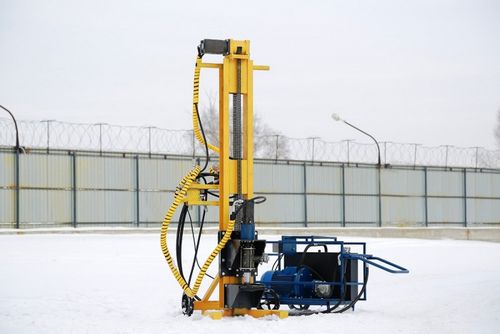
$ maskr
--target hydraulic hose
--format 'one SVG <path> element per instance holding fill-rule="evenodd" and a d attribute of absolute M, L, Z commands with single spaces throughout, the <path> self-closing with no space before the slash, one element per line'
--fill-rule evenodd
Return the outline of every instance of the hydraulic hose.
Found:
<path fill-rule="evenodd" d="M 192 114 L 193 128 L 194 134 L 196 138 L 202 145 L 206 145 L 209 149 L 219 154 L 219 148 L 209 143 L 207 143 L 200 129 L 200 122 L 198 110 L 199 96 L 199 83 L 202 59 L 199 55 L 196 61 L 194 77 L 193 88 L 193 99 Z"/>
<path fill-rule="evenodd" d="M 231 237 L 235 224 L 234 220 L 229 220 L 225 234 L 202 266 L 195 281 L 193 288 L 186 281 L 182 272 L 182 256 L 178 254 L 178 267 L 175 266 L 167 244 L 167 235 L 169 226 L 176 211 L 179 205 L 184 202 L 187 192 L 193 182 L 204 175 L 202 173 L 207 167 L 209 157 L 208 150 L 209 149 L 219 154 L 219 148 L 207 142 L 198 109 L 199 97 L 199 85 L 202 56 L 198 55 L 196 62 L 193 87 L 193 104 L 192 109 L 193 131 L 196 138 L 201 144 L 205 146 L 207 158 L 203 168 L 197 165 L 186 175 L 183 178 L 176 189 L 174 199 L 165 216 L 161 224 L 160 242 L 163 254 L 168 264 L 171 271 L 187 297 L 191 298 L 195 298 L 208 269 L 213 261 L 224 247 Z M 177 236 L 176 246 L 178 252 L 181 251 L 182 239 L 182 230 Z M 177 227 L 183 229 L 187 207 L 186 206 L 181 219 L 182 225 Z M 190 273 L 189 282 L 191 281 L 192 268 Z"/>
<path fill-rule="evenodd" d="M 176 241 L 176 258 L 178 269 L 182 277 L 185 279 L 184 272 L 183 274 L 182 255 L 182 246 L 184 230 L 185 223 L 186 217 L 188 213 L 188 207 L 185 203 L 184 206 L 183 206 L 179 217 L 179 221 L 177 226 Z"/>
<path fill-rule="evenodd" d="M 330 313 L 342 313 L 353 307 L 359 300 L 364 293 L 365 292 L 368 280 L 369 273 L 369 269 L 367 266 L 365 269 L 365 275 L 363 285 L 357 296 L 352 300 L 350 304 L 339 310 L 337 310 Z"/>
<path fill-rule="evenodd" d="M 193 288 L 190 287 L 183 277 L 174 263 L 167 245 L 167 237 L 168 229 L 174 214 L 179 205 L 183 202 L 188 190 L 199 174 L 201 170 L 201 166 L 195 166 L 181 181 L 175 192 L 173 202 L 163 220 L 161 228 L 160 241 L 163 254 L 175 278 L 187 296 L 194 299 L 198 291 L 209 267 L 213 261 L 224 247 L 229 240 L 234 229 L 234 221 L 230 219 L 227 228 L 223 237 L 204 263 L 197 277 Z"/>

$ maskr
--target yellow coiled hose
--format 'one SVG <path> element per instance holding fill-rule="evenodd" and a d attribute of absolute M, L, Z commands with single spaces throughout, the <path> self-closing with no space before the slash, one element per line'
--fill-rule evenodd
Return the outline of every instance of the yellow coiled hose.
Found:
<path fill-rule="evenodd" d="M 185 199 L 187 192 L 191 185 L 197 178 L 201 171 L 201 166 L 195 166 L 188 174 L 184 176 L 175 191 L 173 203 L 169 208 L 163 220 L 161 228 L 160 242 L 163 254 L 175 278 L 184 291 L 187 296 L 191 298 L 195 297 L 200 287 L 207 270 L 213 261 L 224 247 L 230 238 L 231 234 L 234 229 L 234 221 L 229 221 L 227 228 L 223 237 L 215 248 L 206 260 L 197 277 L 193 288 L 191 288 L 182 276 L 173 261 L 167 243 L 167 237 L 168 229 L 177 208 Z M 198 117 L 199 85 L 199 81 L 201 65 L 201 57 L 197 57 L 194 77 L 193 98 L 193 123 L 194 133 L 197 139 L 201 144 L 205 145 L 205 141 L 200 129 L 200 123 Z M 207 143 L 208 148 L 215 152 L 219 153 L 219 148 Z"/>
<path fill-rule="evenodd" d="M 181 181 L 174 195 L 174 200 L 163 220 L 161 228 L 160 242 L 163 254 L 175 278 L 182 288 L 187 296 L 194 298 L 200 287 L 207 270 L 213 261 L 224 247 L 230 238 L 234 227 L 234 221 L 230 220 L 226 232 L 221 240 L 209 256 L 202 267 L 197 277 L 193 288 L 191 289 L 182 276 L 177 268 L 174 264 L 169 250 L 167 244 L 167 235 L 169 226 L 176 210 L 183 201 L 190 186 L 194 182 L 201 170 L 201 166 L 195 166 Z"/>
<path fill-rule="evenodd" d="M 200 126 L 198 116 L 199 89 L 199 84 L 201 65 L 202 59 L 201 57 L 197 57 L 194 76 L 193 93 L 192 117 L 194 134 L 198 141 L 203 145 L 205 145 L 205 141 L 203 136 L 200 130 Z M 219 148 L 209 143 L 207 143 L 208 148 L 214 152 L 219 153 Z"/>

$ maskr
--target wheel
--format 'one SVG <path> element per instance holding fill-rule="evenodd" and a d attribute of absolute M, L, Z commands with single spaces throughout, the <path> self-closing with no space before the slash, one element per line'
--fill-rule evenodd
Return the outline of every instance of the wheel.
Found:
<path fill-rule="evenodd" d="M 278 294 L 273 290 L 271 289 L 266 289 L 263 294 L 261 300 L 261 301 L 257 307 L 258 309 L 277 310 L 280 308 L 280 303 Z"/>
<path fill-rule="evenodd" d="M 194 299 L 189 297 L 185 294 L 182 295 L 182 300 L 181 304 L 182 312 L 184 315 L 190 316 L 193 314 L 194 308 Z"/>

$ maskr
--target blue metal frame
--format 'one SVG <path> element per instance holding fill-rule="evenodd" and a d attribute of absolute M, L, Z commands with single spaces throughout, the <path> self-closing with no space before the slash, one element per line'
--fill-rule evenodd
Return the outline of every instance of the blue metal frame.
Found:
<path fill-rule="evenodd" d="M 340 275 L 340 279 L 335 282 L 326 282 L 321 284 L 333 286 L 340 286 L 340 294 L 344 295 L 345 286 L 352 285 L 362 286 L 366 279 L 366 269 L 370 265 L 393 274 L 409 273 L 408 269 L 389 261 L 366 253 L 366 242 L 351 242 L 339 241 L 336 237 L 314 236 L 282 236 L 282 239 L 277 241 L 265 241 L 269 244 L 277 245 L 279 251 L 267 254 L 272 257 L 277 257 L 278 265 L 276 270 L 280 271 L 284 269 L 281 264 L 284 255 L 292 255 L 297 253 L 297 247 L 300 245 L 334 246 L 339 247 L 340 272 L 344 272 L 347 260 L 356 260 L 363 264 L 361 280 L 351 281 L 345 281 L 344 275 Z M 334 298 L 306 298 L 302 297 L 292 298 L 280 296 L 280 304 L 293 305 L 305 305 L 310 306 L 314 305 L 321 306 L 332 306 L 338 303 L 340 299 Z M 273 284 L 307 287 L 312 286 L 319 283 L 312 281 L 298 281 L 272 281 Z M 351 246 L 361 247 L 361 253 L 351 253 Z M 366 300 L 367 293 L 366 288 L 359 300 Z M 270 282 L 263 282 L 261 276 L 261 284 L 268 285 Z M 341 302 L 343 304 L 349 304 L 350 300 Z"/>

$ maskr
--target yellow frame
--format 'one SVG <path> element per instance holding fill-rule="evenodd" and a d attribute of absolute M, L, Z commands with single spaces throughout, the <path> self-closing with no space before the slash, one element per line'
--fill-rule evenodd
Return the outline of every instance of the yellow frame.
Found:
<path fill-rule="evenodd" d="M 241 92 L 243 100 L 243 158 L 241 162 L 242 193 L 245 199 L 250 199 L 254 197 L 253 162 L 253 71 L 258 70 L 269 70 L 269 66 L 259 65 L 254 65 L 250 57 L 250 41 L 230 40 L 229 54 L 224 57 L 222 64 L 214 63 L 198 63 L 201 68 L 219 69 L 219 183 L 218 187 L 219 195 L 219 201 L 205 202 L 199 200 L 199 191 L 206 186 L 197 184 L 193 185 L 186 199 L 190 205 L 219 205 L 219 231 L 226 231 L 229 223 L 230 215 L 229 197 L 235 193 L 237 188 L 236 173 L 237 169 L 235 160 L 230 160 L 230 125 L 229 119 L 230 107 L 229 103 L 230 95 L 236 93 L 237 77 L 237 60 L 241 61 Z M 223 316 L 248 315 L 255 317 L 260 317 L 274 314 L 282 318 L 288 315 L 287 311 L 273 310 L 241 309 L 230 309 L 224 307 L 224 284 L 241 284 L 241 278 L 234 276 L 217 276 L 212 283 L 202 299 L 194 302 L 194 309 L 199 310 L 215 319 L 219 319 Z M 218 300 L 209 300 L 218 287 Z M 237 48 L 241 48 L 241 52 L 236 54 Z"/>

